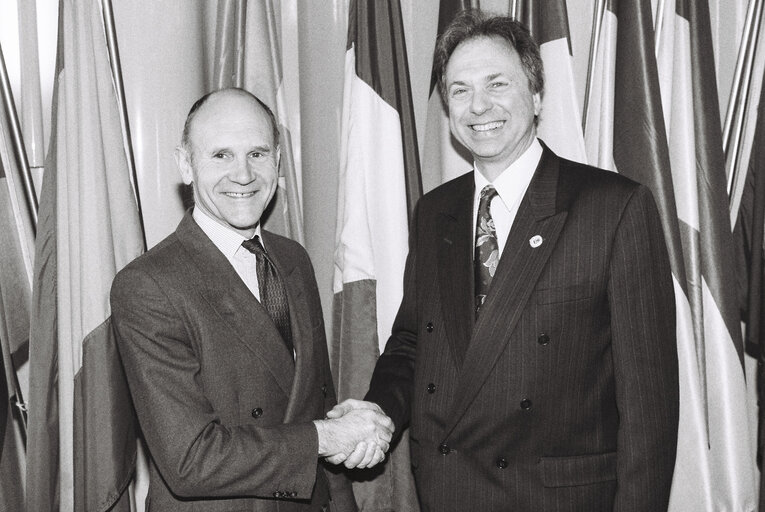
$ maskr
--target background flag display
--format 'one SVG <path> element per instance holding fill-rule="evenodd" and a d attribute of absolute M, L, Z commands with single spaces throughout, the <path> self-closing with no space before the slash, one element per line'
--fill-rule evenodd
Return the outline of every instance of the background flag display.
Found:
<path fill-rule="evenodd" d="M 343 104 L 341 151 L 341 170 L 339 182 L 334 288 L 334 321 L 332 355 L 333 370 L 339 399 L 364 397 L 375 363 L 387 339 L 402 296 L 402 278 L 407 251 L 408 213 L 421 194 L 417 148 L 403 28 L 399 1 L 352 0 L 350 4 Z M 412 511 L 418 509 L 410 467 L 408 441 L 406 433 L 385 464 L 359 474 L 354 486 L 357 501 L 363 511 Z"/>
<path fill-rule="evenodd" d="M 127 490 L 135 463 L 135 419 L 110 325 L 109 290 L 115 273 L 144 250 L 144 243 L 130 179 L 112 74 L 109 65 L 101 8 L 96 0 L 61 0 L 59 8 L 59 39 L 52 134 L 43 185 L 34 277 L 34 323 L 30 347 L 32 362 L 31 420 L 39 426 L 30 432 L 29 484 L 36 492 L 28 494 L 28 510 L 131 510 Z"/>

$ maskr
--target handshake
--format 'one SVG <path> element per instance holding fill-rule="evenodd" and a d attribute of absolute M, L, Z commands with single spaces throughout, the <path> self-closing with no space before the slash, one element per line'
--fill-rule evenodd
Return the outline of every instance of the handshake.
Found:
<path fill-rule="evenodd" d="M 370 468 L 383 461 L 394 431 L 394 426 L 392 421 L 377 404 L 353 399 L 348 399 L 337 405 L 327 413 L 326 419 L 313 421 L 317 430 L 319 443 L 318 454 L 332 464 L 343 463 L 346 468 Z"/>

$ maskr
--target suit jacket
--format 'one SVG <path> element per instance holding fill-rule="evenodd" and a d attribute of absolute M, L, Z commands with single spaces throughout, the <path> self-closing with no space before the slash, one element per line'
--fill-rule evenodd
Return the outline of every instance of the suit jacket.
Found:
<path fill-rule="evenodd" d="M 649 190 L 619 175 L 563 160 L 546 148 L 520 206 L 478 321 L 474 314 L 472 209 L 475 177 L 470 172 L 421 197 L 413 219 L 402 303 L 387 345 L 375 368 L 367 399 L 378 403 L 393 419 L 398 432 L 411 420 L 411 460 L 423 511 L 659 511 L 667 508 L 675 458 L 678 415 L 678 389 L 674 295 L 670 266 L 659 217 Z"/>
<path fill-rule="evenodd" d="M 318 461 L 318 438 L 312 420 L 322 418 L 336 401 L 330 372 L 321 307 L 313 270 L 305 250 L 295 242 L 263 230 L 263 241 L 284 282 L 288 297 L 296 357 L 295 361 L 267 313 L 225 258 L 187 212 L 175 232 L 117 274 L 111 292 L 112 319 L 131 394 L 150 456 L 150 483 L 146 510 L 171 511 L 278 511 L 326 510 L 331 496 L 331 510 L 357 510 L 349 483 L 342 475 L 334 475 Z"/>

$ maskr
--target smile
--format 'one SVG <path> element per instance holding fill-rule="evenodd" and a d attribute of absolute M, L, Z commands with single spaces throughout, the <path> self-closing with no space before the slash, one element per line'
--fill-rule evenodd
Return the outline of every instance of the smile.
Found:
<path fill-rule="evenodd" d="M 499 128 L 504 125 L 505 121 L 495 121 L 491 122 L 482 124 L 474 124 L 470 126 L 472 130 L 480 132 L 484 132 L 494 130 Z"/>
<path fill-rule="evenodd" d="M 251 197 L 256 194 L 254 193 L 256 192 L 224 192 L 223 194 L 229 197 L 234 198 L 246 198 Z"/>

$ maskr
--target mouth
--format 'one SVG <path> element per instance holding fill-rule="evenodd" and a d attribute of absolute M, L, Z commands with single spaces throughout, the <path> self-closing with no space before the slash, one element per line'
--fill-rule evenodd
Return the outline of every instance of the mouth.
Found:
<path fill-rule="evenodd" d="M 478 124 L 473 124 L 469 125 L 472 130 L 478 132 L 487 132 L 499 129 L 505 124 L 505 121 L 494 121 L 486 123 Z"/>
<path fill-rule="evenodd" d="M 238 199 L 242 199 L 251 197 L 255 195 L 257 193 L 254 191 L 250 192 L 223 192 L 223 196 L 224 195 L 231 198 Z"/>

